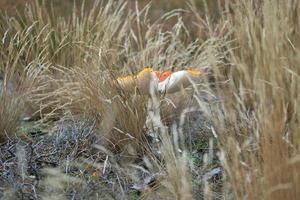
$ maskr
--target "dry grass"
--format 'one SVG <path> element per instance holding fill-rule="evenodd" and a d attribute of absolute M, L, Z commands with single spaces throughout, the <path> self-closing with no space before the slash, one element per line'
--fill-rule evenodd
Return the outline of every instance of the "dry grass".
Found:
<path fill-rule="evenodd" d="M 182 173 L 189 174 L 185 155 L 177 161 L 177 156 L 181 157 L 180 153 L 173 154 L 169 157 L 174 149 L 172 143 L 168 142 L 168 150 L 163 148 L 161 152 L 167 152 L 164 157 L 158 160 L 150 148 L 145 136 L 150 129 L 146 124 L 147 114 L 152 97 L 146 95 L 134 94 L 123 91 L 116 81 L 117 76 L 136 73 L 146 66 L 152 66 L 156 69 L 168 67 L 181 69 L 186 65 L 197 66 L 199 62 L 188 55 L 194 54 L 196 59 L 200 52 L 195 44 L 186 45 L 180 38 L 188 38 L 188 33 L 181 20 L 170 32 L 162 32 L 160 23 L 150 25 L 146 18 L 148 7 L 141 9 L 137 6 L 134 12 L 126 10 L 125 4 L 110 1 L 105 4 L 96 3 L 89 13 L 82 12 L 78 14 L 76 7 L 71 18 L 58 18 L 44 6 L 39 4 L 29 5 L 26 12 L 20 14 L 21 17 L 10 19 L 6 16 L 2 17 L 1 32 L 8 43 L 4 43 L 2 50 L 3 56 L 7 56 L 5 50 L 11 42 L 11 50 L 15 65 L 14 72 L 29 72 L 24 75 L 24 79 L 31 80 L 29 74 L 36 74 L 28 98 L 31 104 L 33 115 L 38 115 L 41 119 L 38 125 L 59 119 L 58 129 L 63 124 L 71 120 L 86 120 L 93 124 L 94 132 L 98 135 L 95 143 L 102 145 L 106 153 L 112 151 L 116 154 L 122 156 L 121 164 L 113 160 L 114 154 L 108 154 L 109 158 L 105 163 L 112 163 L 114 172 L 119 183 L 117 189 L 111 190 L 120 192 L 124 198 L 128 193 L 128 185 L 121 183 L 133 180 L 131 166 L 141 156 L 149 156 L 156 170 L 148 172 L 164 174 L 162 192 L 178 198 L 191 197 L 191 188 L 188 182 L 188 178 L 183 182 L 174 176 Z M 49 181 L 49 189 L 36 193 L 40 188 L 33 184 L 33 198 L 41 196 L 49 197 L 49 193 L 55 193 L 60 198 L 64 192 L 65 178 L 58 180 L 52 178 L 51 171 L 45 180 L 46 188 Z M 41 171 L 32 163 L 39 163 L 38 157 L 22 158 L 36 170 Z M 174 18 L 182 12 L 177 11 L 166 14 L 164 18 Z M 18 195 L 31 195 L 23 191 L 26 187 L 21 185 L 21 190 L 16 191 Z M 171 163 L 165 168 L 163 162 L 171 161 L 178 166 L 174 170 Z M 60 188 L 52 188 L 53 179 L 59 182 Z M 24 184 L 24 180 L 28 181 L 29 172 L 21 182 L 20 185 Z M 99 168 L 104 173 L 107 166 L 105 164 Z M 47 159 L 51 158 L 52 152 L 44 154 Z M 87 161 L 96 162 L 93 158 L 81 158 Z M 60 162 L 52 161 L 45 165 L 56 163 L 62 168 Z M 177 179 L 178 183 L 167 184 Z M 36 150 L 36 146 L 27 145 L 31 148 Z M 73 154 L 79 154 L 76 147 Z M 17 175 L 21 172 L 16 171 L 12 173 Z M 12 61 L 4 59 L 3 63 Z M 164 132 L 167 141 L 169 136 Z M 165 51 L 165 57 L 160 55 Z M 52 149 L 46 146 L 45 150 Z M 19 162 L 17 159 L 11 162 Z M 31 175 L 37 178 L 37 174 Z M 68 159 L 62 156 L 63 160 Z M 102 178 L 108 175 L 103 174 Z M 76 139 L 76 144 L 80 145 Z"/>
<path fill-rule="evenodd" d="M 64 119 L 72 118 L 88 118 L 96 123 L 97 132 L 104 142 L 105 146 L 109 146 L 115 150 L 119 150 L 123 146 L 128 143 L 133 143 L 135 147 L 142 147 L 141 143 L 143 142 L 145 134 L 143 129 L 145 124 L 146 116 L 146 109 L 147 97 L 136 94 L 130 94 L 123 91 L 113 78 L 111 75 L 94 71 L 87 71 L 84 69 L 77 68 L 70 70 L 64 69 L 65 71 L 63 78 L 52 80 L 57 84 L 56 89 L 52 92 L 47 94 L 51 100 L 49 100 L 51 107 L 60 108 L 56 111 L 64 112 Z"/>
<path fill-rule="evenodd" d="M 54 11 L 36 1 L 14 18 L 3 15 L 0 20 L 0 67 L 3 77 L 0 101 L 0 139 L 6 142 L 1 153 L 0 171 L 6 187 L 16 189 L 16 195 L 34 198 L 50 198 L 52 193 L 59 198 L 98 198 L 104 190 L 107 198 L 129 198 L 135 189 L 142 194 L 135 198 L 154 199 L 230 198 L 243 199 L 296 199 L 299 195 L 300 180 L 299 175 L 299 111 L 297 105 L 299 98 L 299 59 L 300 4 L 296 1 L 281 2 L 268 0 L 255 1 L 219 1 L 217 13 L 212 13 L 211 4 L 188 3 L 187 10 L 178 9 L 167 13 L 154 22 L 149 21 L 150 6 L 141 7 L 138 3 L 129 5 L 116 1 L 96 1 L 92 8 L 74 6 L 72 15 L 57 17 Z M 190 67 L 201 69 L 204 73 L 201 83 L 196 83 L 190 88 L 174 94 L 160 95 L 142 95 L 137 89 L 134 93 L 123 90 L 116 80 L 118 76 L 135 74 L 146 66 L 161 71 L 170 70 L 174 71 Z M 55 135 L 39 136 L 29 135 L 26 141 L 15 141 L 14 136 L 26 112 L 41 119 L 34 127 L 55 126 Z M 191 112 L 199 112 L 199 107 L 201 112 L 192 123 L 193 127 L 206 119 L 210 121 L 204 126 L 212 131 L 215 138 L 208 139 L 196 128 L 184 129 Z M 215 155 L 220 149 L 219 158 L 226 173 L 221 182 L 208 180 L 214 169 L 222 171 Z M 184 23 L 186 13 L 192 16 L 193 23 Z M 87 122 L 88 128 L 75 126 L 78 121 Z M 205 7 L 206 18 L 196 7 Z M 205 147 L 193 143 L 198 140 L 205 141 Z M 190 158 L 194 155 L 199 160 L 196 165 Z M 219 149 L 213 150 L 216 139 Z M 40 186 L 34 180 L 43 180 Z M 18 151 L 19 144 L 26 146 Z M 67 126 L 73 130 L 62 131 Z M 58 171 L 62 178 L 55 176 Z M 212 100 L 220 100 L 212 105 Z M 49 169 L 53 164 L 57 169 Z M 15 171 L 11 166 L 19 166 Z M 7 167 L 11 173 L 5 173 Z"/>
<path fill-rule="evenodd" d="M 0 117 L 1 115 L 0 122 L 0 130 L 1 128 L 0 141 L 2 142 L 14 137 L 15 133 L 20 122 L 20 119 L 23 112 L 22 111 L 23 106 L 24 108 L 24 103 L 21 99 L 22 97 L 9 94 L 6 90 L 1 92 L 0 101 L 1 106 L 0 109 Z"/>
<path fill-rule="evenodd" d="M 217 112 L 206 112 L 214 122 L 214 126 L 222 152 L 222 161 L 229 177 L 234 194 L 237 199 L 297 199 L 299 195 L 299 186 L 300 180 L 297 172 L 299 165 L 297 158 L 299 154 L 299 131 L 298 118 L 299 110 L 297 104 L 299 100 L 299 49 L 300 41 L 298 36 L 300 19 L 298 14 L 300 6 L 297 1 L 284 2 L 266 0 L 259 3 L 248 1 L 242 1 L 227 5 L 229 10 L 224 16 L 233 40 L 232 45 L 228 45 L 229 52 L 224 61 L 228 63 L 227 74 L 221 78 L 217 78 L 218 81 L 228 80 L 227 84 L 220 85 L 218 94 L 225 99 Z M 224 74 L 220 69 L 219 73 Z"/>
<path fill-rule="evenodd" d="M 24 66 L 24 64 L 29 53 L 28 51 L 27 53 L 28 47 L 33 44 L 30 42 L 28 33 L 22 32 L 18 32 L 13 35 L 9 35 L 9 29 L 3 33 L 2 41 L 0 45 L 1 50 L 0 55 L 1 59 L 0 64 L 0 130 L 1 128 L 0 137 L 0 141 L 2 142 L 10 138 L 10 139 L 14 138 L 18 126 L 25 115 L 28 104 L 29 106 L 30 97 L 33 91 L 37 76 L 40 74 L 40 69 L 36 67 L 34 61 L 30 62 Z M 0 22 L 7 23 L 2 21 Z"/>

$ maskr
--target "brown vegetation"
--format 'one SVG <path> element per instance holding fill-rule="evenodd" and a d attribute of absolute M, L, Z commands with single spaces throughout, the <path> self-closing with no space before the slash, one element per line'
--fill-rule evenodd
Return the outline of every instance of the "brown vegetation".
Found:
<path fill-rule="evenodd" d="M 300 4 L 296 1 L 285 2 L 266 0 L 256 1 L 219 1 L 219 5 L 189 2 L 185 10 L 175 10 L 165 13 L 164 9 L 169 10 L 168 6 L 161 10 L 151 11 L 149 6 L 143 7 L 137 3 L 127 5 L 118 1 L 93 2 L 86 7 L 74 6 L 68 15 L 56 15 L 59 9 L 55 6 L 51 9 L 38 1 L 21 10 L 17 17 L 2 15 L 0 21 L 0 68 L 1 72 L 0 125 L 1 152 L 0 157 L 0 188 L 9 188 L 2 195 L 6 198 L 11 197 L 36 199 L 49 197 L 52 193 L 54 198 L 104 198 L 187 199 L 195 198 L 276 199 L 296 199 L 300 196 L 299 157 L 299 110 L 297 105 L 299 101 L 300 27 Z M 201 80 L 191 87 L 173 94 L 159 95 L 154 93 L 142 94 L 135 88 L 129 91 L 125 90 L 117 77 L 136 74 L 146 66 L 162 71 L 176 71 L 191 66 L 204 72 Z M 28 123 L 21 121 L 27 111 L 40 118 L 31 125 L 39 131 L 23 131 Z M 162 11 L 163 16 L 156 20 L 149 20 L 148 14 Z M 176 7 L 182 4 L 176 0 Z M 20 131 L 25 137 L 21 140 Z"/>

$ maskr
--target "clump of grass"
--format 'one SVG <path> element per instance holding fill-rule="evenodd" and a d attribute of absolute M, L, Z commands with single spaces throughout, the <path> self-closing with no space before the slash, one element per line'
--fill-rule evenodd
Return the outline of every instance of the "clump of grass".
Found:
<path fill-rule="evenodd" d="M 217 112 L 207 112 L 214 123 L 214 127 L 221 150 L 221 159 L 229 177 L 234 194 L 237 199 L 256 199 L 260 198 L 267 199 L 296 199 L 299 195 L 299 187 L 300 179 L 296 172 L 299 167 L 297 159 L 299 152 L 299 110 L 297 104 L 299 100 L 299 53 L 300 41 L 298 36 L 300 19 L 298 14 L 300 9 L 300 4 L 293 1 L 284 3 L 266 0 L 255 3 L 248 1 L 231 2 L 227 4 L 223 18 L 227 24 L 234 42 L 228 45 L 224 61 L 228 66 L 226 70 L 216 70 L 216 81 L 228 80 L 226 84 L 218 85 L 218 95 L 224 99 Z"/>
<path fill-rule="evenodd" d="M 9 139 L 14 137 L 16 131 L 21 119 L 22 112 L 22 108 L 24 103 L 21 98 L 23 97 L 20 97 L 11 95 L 4 89 L 5 90 L 1 92 L 0 101 L 1 106 L 0 107 L 0 128 L 1 132 L 0 137 L 0 141 L 2 142 Z"/>
<path fill-rule="evenodd" d="M 5 34 L 2 39 L 2 43 L 0 43 L 1 55 L 2 58 L 0 62 L 0 131 L 1 129 L 0 137 L 0 141 L 2 142 L 6 140 L 14 138 L 18 126 L 25 115 L 27 102 L 29 102 L 30 96 L 36 82 L 36 78 L 39 74 L 40 70 L 35 68 L 35 63 L 30 63 L 23 68 L 20 65 L 23 59 L 22 54 L 24 54 L 26 50 L 28 43 L 24 42 L 28 39 L 26 36 L 22 37 L 18 32 L 13 39 L 9 40 L 6 38 L 9 37 Z M 19 45 L 18 50 L 14 49 L 16 45 Z"/>
<path fill-rule="evenodd" d="M 134 146 L 138 147 L 144 138 L 144 132 L 143 130 L 146 118 L 146 109 L 147 97 L 136 94 L 134 95 L 124 92 L 116 82 L 111 75 L 94 71 L 87 71 L 84 69 L 77 68 L 69 70 L 65 69 L 65 75 L 62 79 L 54 80 L 57 84 L 57 89 L 52 92 L 47 94 L 50 98 L 54 97 L 54 101 L 51 103 L 55 104 L 55 108 L 60 108 L 64 113 L 64 119 L 73 118 L 85 118 L 94 121 L 99 134 L 105 144 L 117 150 L 129 141 L 136 144 Z"/>
<path fill-rule="evenodd" d="M 3 55 L 3 66 L 14 61 L 14 66 L 8 66 L 22 72 L 28 67 L 33 66 L 44 72 L 38 78 L 38 82 L 32 90 L 32 94 L 29 98 L 33 108 L 32 114 L 41 116 L 44 121 L 50 118 L 55 119 L 63 117 L 62 111 L 75 115 L 80 115 L 89 118 L 100 117 L 99 130 L 105 134 L 110 133 L 117 122 L 119 128 L 113 130 L 116 135 L 125 135 L 134 138 L 142 133 L 145 106 L 143 98 L 138 97 L 130 98 L 123 94 L 112 100 L 117 94 L 117 86 L 112 87 L 112 83 L 103 83 L 108 79 L 114 78 L 103 75 L 118 69 L 123 69 L 124 51 L 120 47 L 128 42 L 133 14 L 125 12 L 126 4 L 109 1 L 105 5 L 97 1 L 89 13 L 84 12 L 84 4 L 81 15 L 77 15 L 78 10 L 75 5 L 72 16 L 59 19 L 50 12 L 46 11 L 47 7 L 37 2 L 31 5 L 27 5 L 26 12 L 21 12 L 20 16 L 11 19 L 7 16 L 2 16 L 1 32 L 4 36 L 2 45 Z M 132 120 L 132 124 L 125 122 L 124 118 Z M 5 53 L 8 46 L 9 52 Z M 24 112 L 19 108 L 20 113 Z M 136 114 L 138 109 L 140 113 Z"/>

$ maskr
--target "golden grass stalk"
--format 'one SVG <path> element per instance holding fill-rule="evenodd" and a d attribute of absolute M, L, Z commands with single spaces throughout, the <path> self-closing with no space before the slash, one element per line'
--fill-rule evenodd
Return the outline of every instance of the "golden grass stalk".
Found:
<path fill-rule="evenodd" d="M 256 2 L 252 1 L 234 1 L 227 4 L 221 23 L 227 24 L 230 35 L 234 42 L 226 46 L 230 53 L 225 55 L 223 61 L 229 64 L 224 77 L 224 70 L 216 70 L 216 81 L 227 80 L 227 84 L 218 85 L 218 94 L 223 100 L 217 111 L 207 111 L 213 122 L 222 153 L 221 159 L 231 182 L 232 189 L 237 199 L 298 199 L 299 192 L 300 177 L 298 173 L 299 167 L 299 161 L 292 162 L 299 154 L 299 107 L 297 103 L 299 99 L 299 74 L 300 56 L 299 52 L 300 42 L 298 35 L 299 31 L 300 18 L 298 14 L 300 9 L 300 4 L 296 1 L 285 2 L 264 0 Z"/>
<path fill-rule="evenodd" d="M 139 143 L 143 141 L 144 135 L 143 129 L 146 118 L 146 109 L 147 97 L 142 95 L 133 94 L 123 91 L 119 84 L 114 80 L 109 73 L 100 72 L 76 68 L 72 69 L 60 68 L 59 71 L 64 71 L 60 79 L 53 79 L 53 84 L 56 84 L 56 89 L 46 95 L 45 97 L 49 103 L 44 106 L 46 107 L 50 105 L 58 110 L 52 110 L 61 114 L 64 113 L 64 118 L 85 118 L 94 121 L 98 130 L 99 135 L 106 144 L 107 145 L 114 148 L 117 150 L 126 143 L 134 143 L 136 147 L 140 146 Z"/>

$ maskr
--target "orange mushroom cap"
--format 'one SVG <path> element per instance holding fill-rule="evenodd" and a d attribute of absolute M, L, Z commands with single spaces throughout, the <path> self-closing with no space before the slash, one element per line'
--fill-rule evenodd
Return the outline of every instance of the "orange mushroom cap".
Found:
<path fill-rule="evenodd" d="M 170 76 L 171 76 L 172 72 L 170 71 L 167 71 L 163 72 L 158 78 L 160 83 L 161 82 L 165 80 Z"/>

